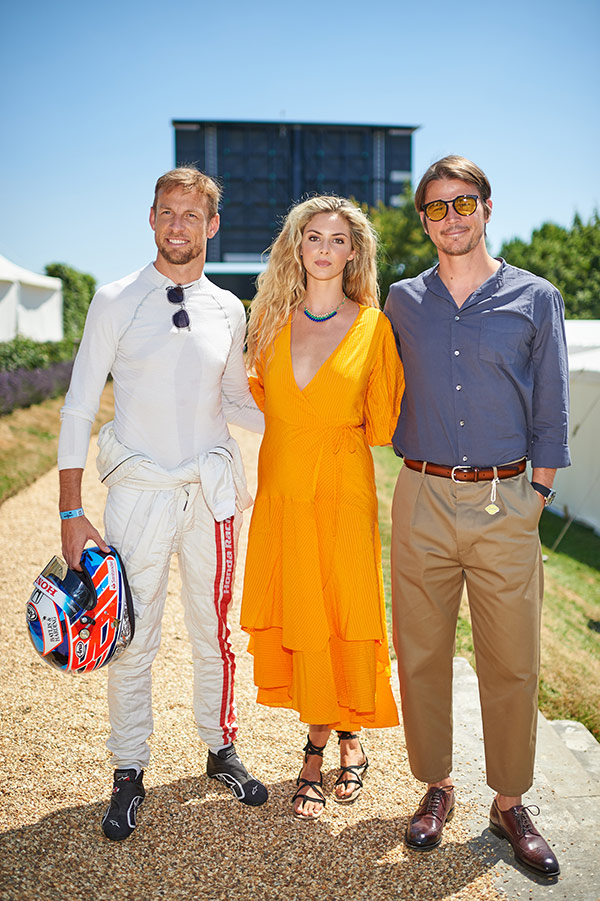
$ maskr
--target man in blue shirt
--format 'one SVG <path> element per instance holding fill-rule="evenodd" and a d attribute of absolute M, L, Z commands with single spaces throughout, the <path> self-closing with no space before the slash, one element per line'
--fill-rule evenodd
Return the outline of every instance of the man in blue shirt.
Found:
<path fill-rule="evenodd" d="M 553 499 L 552 483 L 557 468 L 568 466 L 568 373 L 563 301 L 557 289 L 547 281 L 488 255 L 484 231 L 492 209 L 490 182 L 478 166 L 462 157 L 450 155 L 429 167 L 414 196 L 424 229 L 439 251 L 439 264 L 417 277 L 392 284 L 385 309 L 393 327 L 405 371 L 406 389 L 394 441 L 395 452 L 404 459 L 393 502 L 392 558 L 394 638 L 398 659 L 406 742 L 413 774 L 429 788 L 406 830 L 406 843 L 418 851 L 439 846 L 445 822 L 453 815 L 452 752 L 452 666 L 457 618 L 464 584 L 468 591 L 483 720 L 487 782 L 496 793 L 490 812 L 490 828 L 510 841 L 517 859 L 536 873 L 552 878 L 560 873 L 557 859 L 532 822 L 521 797 L 532 785 L 535 752 L 541 608 L 543 577 L 538 522 L 543 507 Z M 532 463 L 532 482 L 525 473 L 527 459 Z"/>

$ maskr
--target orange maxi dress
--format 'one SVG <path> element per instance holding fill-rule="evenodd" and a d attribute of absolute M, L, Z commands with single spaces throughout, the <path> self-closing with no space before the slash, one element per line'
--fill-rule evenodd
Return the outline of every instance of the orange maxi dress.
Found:
<path fill-rule="evenodd" d="M 338 730 L 397 725 L 398 715 L 390 684 L 391 670 L 387 638 L 373 462 L 369 445 L 389 444 L 397 421 L 405 381 L 390 322 L 378 309 L 362 306 L 351 328 L 302 392 L 297 386 L 292 367 L 290 321 L 279 333 L 272 348 L 256 366 L 257 377 L 251 378 L 252 393 L 265 415 L 265 432 L 259 455 L 258 489 L 250 526 L 241 615 L 241 627 L 250 634 L 249 650 L 254 656 L 254 677 L 260 704 L 296 709 L 304 723 L 328 725 Z"/>

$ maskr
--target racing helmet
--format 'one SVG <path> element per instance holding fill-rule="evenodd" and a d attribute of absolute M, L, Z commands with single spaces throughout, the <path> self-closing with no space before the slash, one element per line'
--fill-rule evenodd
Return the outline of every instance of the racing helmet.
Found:
<path fill-rule="evenodd" d="M 34 648 L 45 661 L 58 670 L 79 673 L 91 672 L 104 666 L 123 653 L 133 638 L 135 626 L 132 598 L 123 563 L 117 551 L 111 547 L 110 552 L 104 552 L 97 547 L 85 548 L 81 558 L 82 572 L 70 569 L 60 557 L 54 556 L 34 581 L 34 589 L 26 606 L 27 627 Z"/>

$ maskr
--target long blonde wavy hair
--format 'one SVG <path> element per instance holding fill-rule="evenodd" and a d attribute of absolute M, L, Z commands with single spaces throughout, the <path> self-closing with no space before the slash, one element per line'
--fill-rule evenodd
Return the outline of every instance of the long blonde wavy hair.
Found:
<path fill-rule="evenodd" d="M 344 217 L 349 227 L 354 258 L 346 264 L 343 275 L 343 291 L 348 298 L 366 306 L 379 307 L 379 293 L 376 264 L 377 236 L 365 213 L 348 199 L 330 195 L 323 195 L 310 198 L 292 207 L 278 236 L 271 246 L 267 269 L 257 278 L 257 293 L 251 304 L 248 333 L 246 362 L 249 369 L 265 350 L 270 347 L 281 329 L 304 300 L 306 288 L 306 276 L 300 252 L 303 233 L 310 220 L 319 213 L 337 213 Z"/>

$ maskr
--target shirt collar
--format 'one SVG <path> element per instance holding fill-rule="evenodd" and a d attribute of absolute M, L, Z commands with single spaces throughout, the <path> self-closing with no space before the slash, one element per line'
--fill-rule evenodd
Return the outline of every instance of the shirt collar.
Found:
<path fill-rule="evenodd" d="M 152 262 L 147 265 L 146 271 L 152 283 L 159 288 L 167 288 L 179 284 L 166 276 L 160 273 Z M 204 272 L 201 277 L 192 283 L 188 283 L 182 287 L 191 288 L 206 289 L 209 283 L 206 275 Z"/>
<path fill-rule="evenodd" d="M 477 300 L 481 299 L 482 294 L 486 297 L 500 290 L 503 286 L 506 278 L 507 264 L 505 260 L 500 257 L 495 257 L 500 263 L 499 268 L 473 293 L 477 295 Z M 423 278 L 426 287 L 438 296 L 454 301 L 449 291 L 439 276 L 439 262 L 433 267 L 424 273 Z"/>

